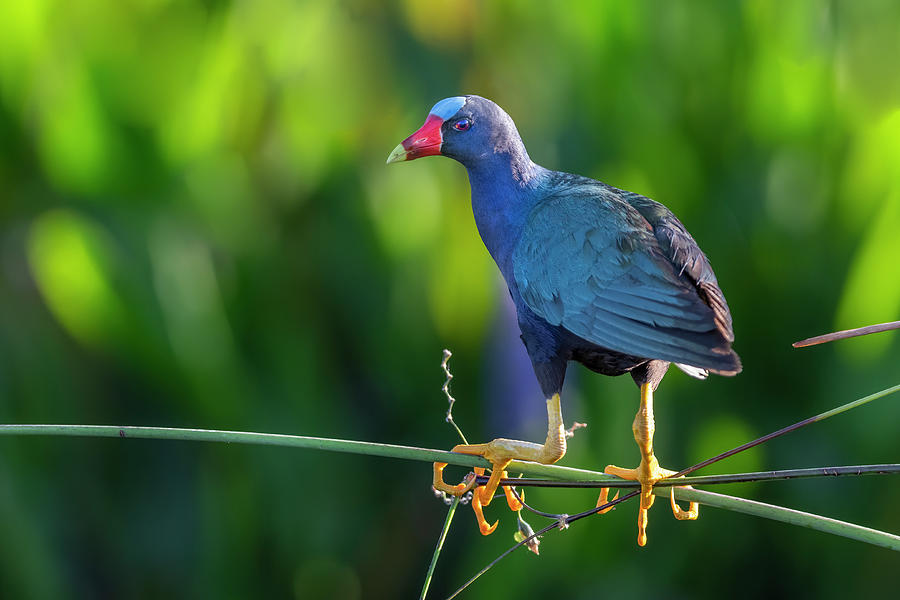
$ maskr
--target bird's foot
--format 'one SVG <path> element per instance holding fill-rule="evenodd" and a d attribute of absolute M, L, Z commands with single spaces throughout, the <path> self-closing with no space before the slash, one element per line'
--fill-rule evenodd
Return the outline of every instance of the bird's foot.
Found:
<path fill-rule="evenodd" d="M 566 432 L 564 428 L 561 414 L 559 393 L 547 399 L 548 421 L 548 433 L 544 444 L 499 438 L 484 444 L 462 444 L 453 448 L 453 452 L 481 456 L 492 464 L 490 478 L 484 486 L 474 487 L 474 480 L 456 485 L 446 484 L 443 480 L 442 473 L 447 463 L 434 463 L 433 488 L 459 497 L 471 489 L 473 494 L 472 505 L 481 533 L 486 536 L 493 532 L 498 522 L 490 526 L 484 518 L 482 509 L 491 502 L 502 478 L 506 478 L 505 468 L 514 460 L 523 460 L 546 464 L 554 464 L 566 453 Z M 519 511 L 524 507 L 516 497 L 511 487 L 504 486 L 507 503 L 512 511 Z M 476 474 L 484 474 L 484 468 L 475 468 Z"/>
<path fill-rule="evenodd" d="M 648 520 L 648 511 L 654 502 L 653 487 L 659 480 L 673 476 L 676 472 L 660 467 L 654 454 L 642 458 L 640 465 L 635 469 L 626 469 L 610 465 L 605 468 L 604 472 L 628 480 L 639 481 L 641 485 L 640 507 L 638 518 L 638 543 L 640 547 L 646 545 L 647 538 L 646 531 Z M 670 498 L 672 510 L 676 520 L 696 520 L 699 515 L 699 507 L 697 503 L 692 502 L 689 509 L 685 510 L 678 506 L 674 497 L 674 486 L 670 490 Z"/>
<path fill-rule="evenodd" d="M 502 442 L 512 441 L 500 439 L 486 444 L 466 445 L 459 445 L 453 448 L 453 452 L 483 456 L 492 463 L 491 474 L 487 484 L 475 487 L 476 477 L 456 485 L 450 485 L 444 482 L 442 472 L 448 463 L 434 463 L 433 488 L 455 496 L 460 496 L 471 490 L 472 494 L 472 506 L 481 535 L 490 535 L 496 528 L 499 521 L 489 524 L 484 517 L 482 508 L 490 504 L 499 485 L 500 480 L 508 476 L 505 468 L 513 459 L 509 457 L 502 457 L 503 451 L 498 452 L 494 445 L 500 445 L 502 451 Z M 520 511 L 523 507 L 510 486 L 502 486 L 509 508 L 515 512 Z M 483 475 L 486 469 L 482 467 L 473 468 L 475 475 Z"/>

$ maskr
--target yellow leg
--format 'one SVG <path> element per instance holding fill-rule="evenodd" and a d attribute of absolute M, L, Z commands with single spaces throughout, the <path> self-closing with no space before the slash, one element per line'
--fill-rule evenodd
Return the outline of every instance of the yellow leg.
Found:
<path fill-rule="evenodd" d="M 459 445 L 453 448 L 453 452 L 482 456 L 492 463 L 492 471 L 488 483 L 474 489 L 472 504 L 481 533 L 487 535 L 493 532 L 498 524 L 489 525 L 483 516 L 482 508 L 490 504 L 502 478 L 506 477 L 505 469 L 512 460 L 524 460 L 547 464 L 555 463 L 564 456 L 566 449 L 566 436 L 562 419 L 559 393 L 547 400 L 548 422 L 548 433 L 544 445 L 529 442 L 499 438 L 485 444 Z M 438 490 L 454 495 L 462 495 L 471 488 L 471 484 L 448 485 L 443 480 L 442 473 L 447 463 L 434 463 L 433 487 Z M 515 498 L 510 489 L 505 489 L 507 503 L 513 511 L 521 510 L 522 506 Z"/>
<path fill-rule="evenodd" d="M 635 439 L 641 453 L 641 461 L 637 469 L 625 469 L 611 465 L 605 467 L 605 473 L 618 476 L 624 479 L 639 481 L 641 485 L 640 509 L 638 519 L 638 544 L 643 547 L 647 541 L 646 530 L 648 519 L 648 509 L 652 506 L 654 499 L 652 487 L 660 480 L 676 473 L 660 467 L 653 451 L 653 438 L 655 430 L 655 423 L 653 413 L 653 391 L 651 385 L 646 383 L 641 386 L 641 403 L 632 427 Z M 674 501 L 674 488 L 670 495 L 673 513 L 678 520 L 692 520 L 697 518 L 699 511 L 696 503 L 692 503 L 689 511 L 682 510 Z"/>

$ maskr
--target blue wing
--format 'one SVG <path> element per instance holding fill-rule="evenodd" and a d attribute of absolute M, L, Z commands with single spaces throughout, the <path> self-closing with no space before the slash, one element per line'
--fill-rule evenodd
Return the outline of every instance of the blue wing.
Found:
<path fill-rule="evenodd" d="M 567 187 L 541 201 L 531 213 L 513 255 L 515 282 L 526 305 L 541 318 L 601 347 L 636 356 L 685 364 L 725 374 L 738 373 L 741 363 L 729 346 L 733 338 L 730 313 L 706 258 L 678 220 L 664 206 L 638 195 L 620 191 L 588 179 L 587 183 Z"/>

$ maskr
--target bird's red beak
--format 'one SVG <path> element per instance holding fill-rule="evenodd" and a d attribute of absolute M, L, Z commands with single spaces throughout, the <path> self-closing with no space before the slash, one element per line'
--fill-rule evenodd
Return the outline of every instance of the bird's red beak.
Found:
<path fill-rule="evenodd" d="M 407 161 L 426 156 L 439 155 L 441 151 L 442 141 L 441 129 L 444 119 L 430 113 L 422 127 L 395 147 L 387 159 L 387 165 L 394 162 Z"/>

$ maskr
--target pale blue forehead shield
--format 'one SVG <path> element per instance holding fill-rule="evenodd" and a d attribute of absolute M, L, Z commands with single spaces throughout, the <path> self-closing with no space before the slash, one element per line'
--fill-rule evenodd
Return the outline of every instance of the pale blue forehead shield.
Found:
<path fill-rule="evenodd" d="M 436 103 L 429 113 L 438 117 L 445 121 L 457 113 L 466 103 L 466 98 L 462 96 L 457 96 L 444 99 Z"/>

